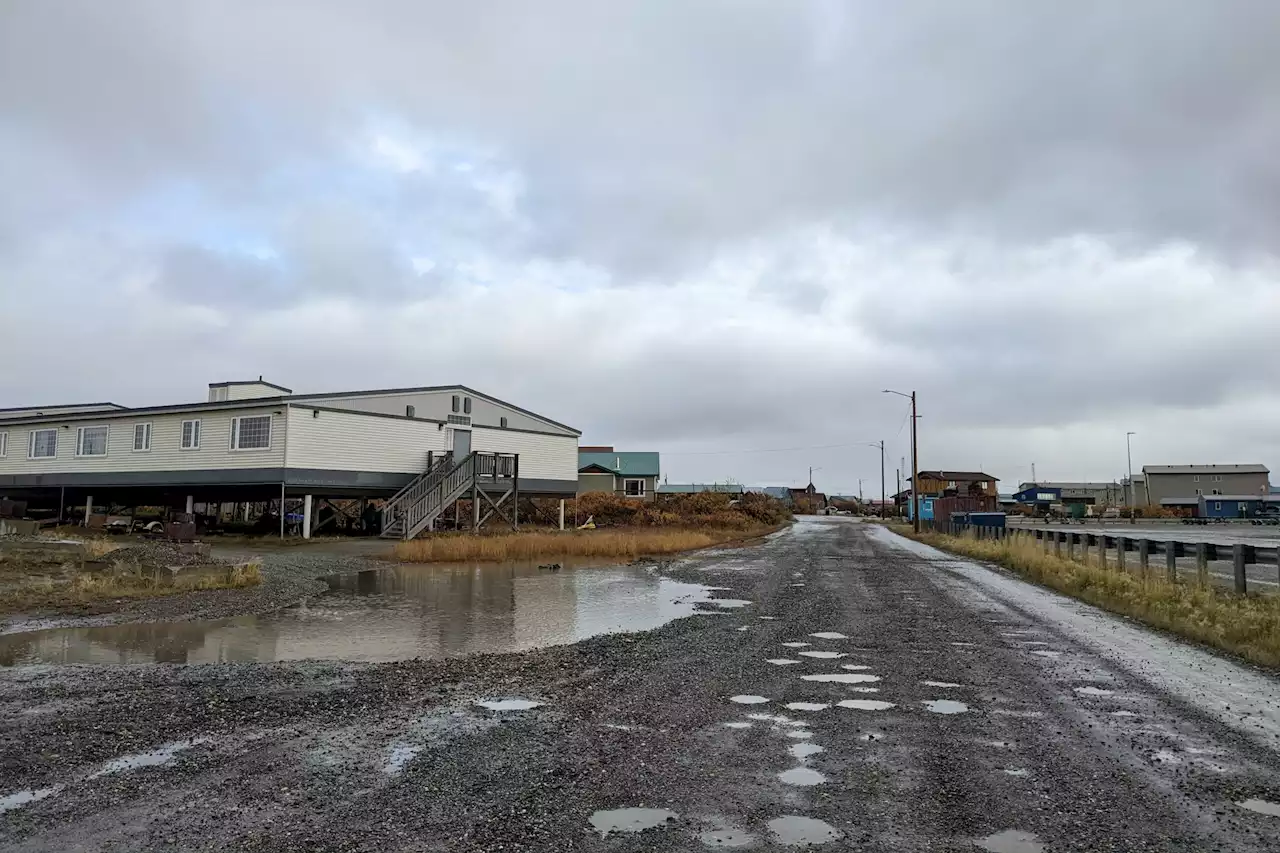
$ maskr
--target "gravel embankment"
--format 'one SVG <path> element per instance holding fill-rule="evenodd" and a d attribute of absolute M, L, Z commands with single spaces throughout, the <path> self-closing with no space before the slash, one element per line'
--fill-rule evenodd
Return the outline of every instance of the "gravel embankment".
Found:
<path fill-rule="evenodd" d="M 0 844 L 7 850 L 689 851 L 750 841 L 756 850 L 793 850 L 800 840 L 831 842 L 821 849 L 1084 851 L 1273 851 L 1280 819 L 1234 805 L 1252 799 L 1280 801 L 1280 754 L 1272 744 L 1166 684 L 1156 689 L 1135 669 L 1092 648 L 1075 635 L 950 575 L 946 563 L 871 539 L 857 523 L 812 521 L 748 549 L 701 555 L 666 568 L 668 574 L 725 588 L 719 596 L 752 600 L 751 607 L 682 619 L 650 633 L 599 637 L 569 646 L 509 655 L 363 665 L 322 663 L 16 669 L 0 672 L 0 805 L 23 790 L 40 799 L 0 813 Z M 638 807 L 668 810 L 648 832 L 601 835 L 607 811 Z M 543 703 L 529 711 L 491 712 L 474 702 L 514 697 Z M 1233 683 L 1260 691 L 1273 680 L 1232 671 Z M 1204 668 L 1231 665 L 1190 649 Z M 121 760 L 150 750 L 150 765 Z"/>

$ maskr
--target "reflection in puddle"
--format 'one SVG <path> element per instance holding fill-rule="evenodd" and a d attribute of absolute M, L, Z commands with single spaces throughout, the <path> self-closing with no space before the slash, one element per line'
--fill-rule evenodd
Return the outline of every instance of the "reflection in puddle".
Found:
<path fill-rule="evenodd" d="M 766 659 L 768 663 L 778 666 L 783 666 L 799 664 L 802 661 L 791 659 Z"/>
<path fill-rule="evenodd" d="M 1079 687 L 1074 689 L 1076 693 L 1084 695 L 1100 697 L 1109 696 L 1113 695 L 1114 691 L 1109 689 L 1100 688 L 1089 686 Z"/>
<path fill-rule="evenodd" d="M 493 700 L 481 700 L 474 703 L 477 705 L 493 711 L 521 711 L 530 710 L 534 708 L 541 707 L 544 703 L 526 699 L 516 698 L 511 699 Z"/>
<path fill-rule="evenodd" d="M 389 775 L 397 775 L 422 751 L 422 747 L 406 744 L 393 744 L 390 750 L 388 759 L 382 770 Z"/>
<path fill-rule="evenodd" d="M 1046 848 L 1034 834 L 1012 830 L 1007 830 L 978 840 L 978 846 L 992 853 L 1043 853 Z"/>
<path fill-rule="evenodd" d="M 207 742 L 211 738 L 199 737 L 187 741 L 170 743 L 151 751 L 123 756 L 109 761 L 101 768 L 88 776 L 89 780 L 103 776 L 130 771 L 146 767 L 165 765 L 172 762 L 179 753 L 196 745 Z"/>
<path fill-rule="evenodd" d="M 822 659 L 837 659 L 846 656 L 845 652 L 821 651 L 811 650 L 813 651 L 802 651 L 798 653 L 801 656 Z"/>
<path fill-rule="evenodd" d="M 777 774 L 777 778 L 785 784 L 802 787 L 810 787 L 826 783 L 826 777 L 817 771 L 810 768 L 802 766 L 788 769 Z"/>
<path fill-rule="evenodd" d="M 830 704 L 826 703 L 806 702 L 794 702 L 784 705 L 789 710 L 814 712 L 824 710 L 829 708 Z"/>
<path fill-rule="evenodd" d="M 826 822 L 812 818 L 794 815 L 787 815 L 768 821 L 767 825 L 776 842 L 785 845 L 817 845 L 836 840 L 842 837 L 840 832 Z"/>
<path fill-rule="evenodd" d="M 968 705 L 962 702 L 942 699 L 943 700 L 928 700 L 923 702 L 927 711 L 934 713 L 948 715 L 965 713 L 970 710 Z"/>
<path fill-rule="evenodd" d="M 848 639 L 848 637 L 842 633 L 829 631 L 811 633 L 810 636 L 817 638 L 824 639 L 833 640 Z"/>
<path fill-rule="evenodd" d="M 895 707 L 895 703 L 879 700 L 850 699 L 837 702 L 838 707 L 857 710 L 874 711 L 887 710 Z"/>
<path fill-rule="evenodd" d="M 939 681 L 926 680 L 919 683 L 923 685 L 938 688 L 957 688 L 962 686 L 958 683 L 945 682 Z"/>
<path fill-rule="evenodd" d="M 805 742 L 791 745 L 788 749 L 789 754 L 796 759 L 802 761 L 813 755 L 825 752 L 824 748 L 817 744 Z"/>
<path fill-rule="evenodd" d="M 0 665 L 48 663 L 67 664 L 203 663 L 313 659 L 376 661 L 450 657 L 483 652 L 507 652 L 570 643 L 601 634 L 650 630 L 699 611 L 705 603 L 720 609 L 726 600 L 712 600 L 710 588 L 653 575 L 642 566 L 608 565 L 606 561 L 566 558 L 563 572 L 539 571 L 535 562 L 476 564 L 401 565 L 326 578 L 330 590 L 296 606 L 273 612 L 225 619 L 41 630 L 0 636 Z"/>
<path fill-rule="evenodd" d="M 754 603 L 748 600 L 730 599 L 711 599 L 701 603 L 711 608 L 711 606 L 723 609 L 739 609 Z"/>
<path fill-rule="evenodd" d="M 862 673 L 822 673 L 800 676 L 804 680 L 818 682 L 826 682 L 852 684 L 877 682 L 881 680 L 879 676 Z"/>
<path fill-rule="evenodd" d="M 64 786 L 57 785 L 47 788 L 21 791 L 0 797 L 0 813 L 20 808 L 31 803 L 40 801 L 63 790 Z"/>
<path fill-rule="evenodd" d="M 1272 802 L 1267 800 L 1256 798 L 1252 798 L 1236 803 L 1242 808 L 1262 814 L 1276 817 L 1280 817 L 1280 803 Z"/>
<path fill-rule="evenodd" d="M 633 807 L 611 810 L 595 811 L 590 818 L 590 823 L 605 838 L 612 832 L 631 833 L 641 832 L 648 829 L 663 827 L 677 818 L 677 814 L 671 810 Z"/>
<path fill-rule="evenodd" d="M 730 697 L 730 701 L 739 704 L 760 704 L 767 703 L 769 700 L 765 697 L 757 695 L 738 695 Z"/>

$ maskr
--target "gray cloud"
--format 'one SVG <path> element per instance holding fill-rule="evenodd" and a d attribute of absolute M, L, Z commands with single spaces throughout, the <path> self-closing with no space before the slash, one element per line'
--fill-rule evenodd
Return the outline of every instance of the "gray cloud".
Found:
<path fill-rule="evenodd" d="M 265 372 L 296 388 L 466 380 L 585 427 L 591 440 L 667 448 L 678 476 L 777 479 L 819 463 L 840 489 L 879 468 L 862 450 L 712 456 L 707 449 L 819 446 L 889 438 L 902 450 L 901 411 L 881 387 L 919 388 L 928 405 L 926 460 L 951 467 L 1059 462 L 1062 478 L 1115 474 L 1113 436 L 1139 424 L 1154 462 L 1275 454 L 1272 434 L 1229 423 L 1212 442 L 1197 432 L 1236 412 L 1274 413 L 1277 373 L 1260 350 L 1280 319 L 1275 283 L 1280 217 L 1280 53 L 1280 7 L 1266 0 L 1090 2 L 696 2 L 456 4 L 387 0 L 281 0 L 271 3 L 126 1 L 3 4 L 0 12 L 0 335 L 20 346 L 60 338 L 39 379 L 0 378 L 6 401 L 82 396 L 144 403 L 199 395 L 199 382 Z M 379 122 L 478 153 L 482 177 L 439 158 L 416 169 L 355 163 Z M 149 364 L 144 379 L 84 355 L 104 350 Z M 246 235 L 275 253 L 264 261 L 235 244 Z M 185 345 L 189 359 L 157 359 L 154 353 Z M 180 196 L 187 207 L 167 222 L 165 204 Z"/>

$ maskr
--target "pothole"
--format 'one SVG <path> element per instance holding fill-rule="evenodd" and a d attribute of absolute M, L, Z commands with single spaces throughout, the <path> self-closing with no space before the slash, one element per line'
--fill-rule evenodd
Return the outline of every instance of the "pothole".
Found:
<path fill-rule="evenodd" d="M 64 786 L 56 785 L 48 788 L 24 790 L 0 797 L 0 813 L 2 813 L 23 807 L 31 803 L 37 802 L 53 795 L 63 790 Z"/>
<path fill-rule="evenodd" d="M 780 844 L 797 846 L 822 844 L 840 839 L 843 835 L 828 823 L 818 819 L 795 815 L 786 815 L 768 821 L 767 825 L 775 841 Z"/>
<path fill-rule="evenodd" d="M 785 784 L 801 787 L 817 786 L 826 782 L 826 777 L 819 772 L 808 767 L 802 766 L 788 769 L 777 774 L 777 778 Z"/>
<path fill-rule="evenodd" d="M 1262 814 L 1276 817 L 1280 817 L 1280 803 L 1272 802 L 1264 799 L 1256 798 L 1251 798 L 1237 803 L 1238 806 L 1251 811 Z"/>
<path fill-rule="evenodd" d="M 595 811 L 590 818 L 590 823 L 604 838 L 611 833 L 636 833 L 651 829 L 664 827 L 679 816 L 674 812 L 666 809 L 633 807 L 610 810 Z"/>
<path fill-rule="evenodd" d="M 797 760 L 803 761 L 813 755 L 825 752 L 825 748 L 815 743 L 804 742 L 791 745 L 788 749 L 788 753 Z"/>

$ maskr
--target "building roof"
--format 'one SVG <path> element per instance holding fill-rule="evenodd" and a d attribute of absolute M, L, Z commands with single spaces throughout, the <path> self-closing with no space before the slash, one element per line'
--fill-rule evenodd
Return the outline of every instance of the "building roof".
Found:
<path fill-rule="evenodd" d="M 244 380 L 209 383 L 208 388 L 219 388 L 235 386 L 260 385 L 278 390 L 286 394 L 293 394 L 292 389 L 287 388 L 264 380 L 260 377 L 256 380 Z"/>
<path fill-rule="evenodd" d="M 1258 463 L 1240 464 L 1178 465 L 1144 465 L 1142 469 L 1144 474 L 1192 474 L 1215 473 L 1256 474 L 1270 474 L 1269 470 L 1265 465 Z"/>
<path fill-rule="evenodd" d="M 725 484 L 721 483 L 703 484 L 664 484 L 659 485 L 657 491 L 662 494 L 677 494 L 714 493 L 741 494 L 745 491 L 743 486 L 739 484 Z"/>
<path fill-rule="evenodd" d="M 1053 488 L 1067 490 L 1090 490 L 1094 491 L 1115 490 L 1120 489 L 1120 484 L 1115 482 L 1058 482 L 1043 481 L 1039 482 L 1025 482 L 1020 484 L 1019 491 L 1031 488 Z"/>
<path fill-rule="evenodd" d="M 746 491 L 764 494 L 784 500 L 790 500 L 790 490 L 788 487 L 776 486 L 750 486 L 745 489 Z"/>
<path fill-rule="evenodd" d="M 578 471 L 592 466 L 623 476 L 643 477 L 648 476 L 660 476 L 660 454 L 656 452 L 636 452 L 621 451 L 605 453 L 601 452 L 584 452 L 579 450 Z"/>
<path fill-rule="evenodd" d="M 999 481 L 993 476 L 982 472 L 937 470 L 922 470 L 918 473 L 922 478 L 947 481 Z M 906 480 L 912 480 L 909 475 Z"/>
<path fill-rule="evenodd" d="M 1232 495 L 1205 495 L 1197 496 L 1206 501 L 1234 501 L 1238 502 L 1255 501 L 1260 501 L 1266 503 L 1280 502 L 1280 495 L 1272 494 L 1266 494 Z"/>

